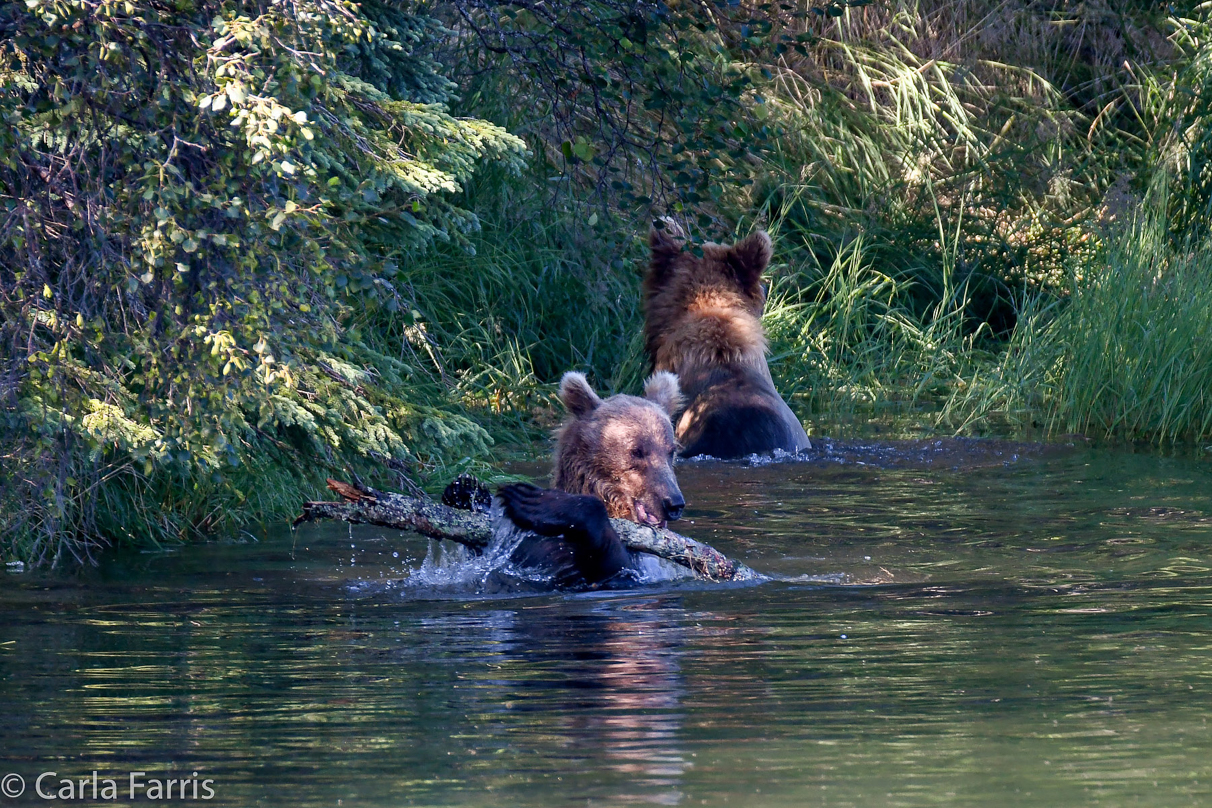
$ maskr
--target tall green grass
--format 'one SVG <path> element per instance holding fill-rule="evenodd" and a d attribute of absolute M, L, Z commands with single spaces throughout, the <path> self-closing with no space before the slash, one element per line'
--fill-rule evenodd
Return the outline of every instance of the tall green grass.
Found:
<path fill-rule="evenodd" d="M 1103 265 L 1075 282 L 1073 297 L 1050 333 L 1060 359 L 1051 408 L 1052 426 L 1066 430 L 1158 442 L 1202 440 L 1212 436 L 1212 245 L 1205 239 L 1186 248 L 1176 248 L 1169 238 L 1169 221 L 1155 212 L 1143 215 L 1108 244 Z"/>
<path fill-rule="evenodd" d="M 898 302 L 898 283 L 863 260 L 862 241 L 854 241 L 807 286 L 807 298 L 790 295 L 791 279 L 807 274 L 792 268 L 775 285 L 766 322 L 772 338 L 774 372 L 802 415 L 828 429 L 862 418 L 891 418 L 908 431 L 938 431 L 964 434 L 1081 433 L 1093 438 L 1164 443 L 1202 441 L 1212 437 L 1212 246 L 1206 238 L 1175 247 L 1164 203 L 1143 206 L 1121 231 L 1106 236 L 1098 247 L 1071 265 L 1070 292 L 1062 297 L 1040 294 L 1023 298 L 1014 331 L 1006 341 L 984 340 L 960 326 L 964 292 L 957 290 L 954 306 L 938 308 L 931 317 L 919 318 Z"/>
<path fill-rule="evenodd" d="M 487 172 L 486 179 L 471 184 L 462 201 L 479 212 L 481 230 L 467 235 L 469 248 L 449 244 L 415 257 L 407 267 L 414 318 L 375 318 L 362 324 L 383 352 L 420 355 L 445 379 L 451 395 L 472 410 L 493 416 L 489 424 L 499 438 L 510 440 L 536 434 L 533 422 L 550 423 L 557 414 L 551 385 L 571 368 L 589 372 L 592 382 L 605 392 L 636 391 L 647 369 L 641 339 L 643 316 L 639 282 L 647 259 L 644 225 L 571 202 L 551 205 L 535 187 L 539 181 L 517 187 Z"/>
<path fill-rule="evenodd" d="M 894 421 L 910 431 L 937 430 L 949 396 L 992 364 L 996 345 L 989 343 L 987 329 L 970 329 L 966 322 L 968 286 L 947 284 L 947 294 L 924 315 L 913 311 L 910 282 L 889 275 L 877 266 L 861 237 L 846 243 L 826 267 L 793 253 L 791 263 L 776 266 L 764 323 L 771 343 L 771 367 L 780 389 L 804 419 L 817 422 L 819 429 L 836 430 L 865 420 Z"/>
<path fill-rule="evenodd" d="M 1124 60 L 1154 59 L 1170 45 L 1151 34 L 1147 12 L 1124 9 L 1118 18 L 1086 9 L 970 0 L 947 2 L 899 0 L 852 10 L 829 21 L 803 23 L 815 37 L 805 52 L 754 64 L 771 75 L 767 105 L 786 131 L 768 158 L 768 180 L 754 200 L 792 243 L 810 250 L 827 265 L 848 240 L 862 234 L 867 259 L 898 284 L 898 299 L 916 319 L 933 320 L 938 306 L 951 307 L 962 288 L 969 332 L 985 324 L 1004 339 L 1012 328 L 1024 285 L 1062 285 L 1066 252 L 1081 236 L 1083 224 L 1121 174 L 1138 171 L 1145 148 L 1140 130 L 1146 121 L 1133 114 L 1143 93 Z"/>

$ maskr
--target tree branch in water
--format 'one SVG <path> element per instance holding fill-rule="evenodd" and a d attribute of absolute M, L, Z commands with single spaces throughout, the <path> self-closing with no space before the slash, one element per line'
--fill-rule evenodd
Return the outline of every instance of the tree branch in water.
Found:
<path fill-rule="evenodd" d="M 330 519 L 416 532 L 426 537 L 454 541 L 479 551 L 487 547 L 492 537 L 491 520 L 486 514 L 456 509 L 436 502 L 329 479 L 328 487 L 344 499 L 338 502 L 307 502 L 294 524 L 322 519 Z M 689 569 L 699 578 L 712 581 L 739 581 L 760 580 L 765 577 L 709 546 L 664 528 L 653 528 L 622 519 L 611 519 L 612 524 L 623 543 L 629 550 L 648 553 L 671 561 Z"/>

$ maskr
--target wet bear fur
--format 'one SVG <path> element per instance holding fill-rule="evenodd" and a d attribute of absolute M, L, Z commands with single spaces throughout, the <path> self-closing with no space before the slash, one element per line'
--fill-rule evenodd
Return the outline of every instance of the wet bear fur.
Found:
<path fill-rule="evenodd" d="M 780 449 L 792 453 L 811 447 L 806 431 L 775 389 L 766 359 L 767 345 L 761 323 L 767 294 L 761 278 L 772 256 L 771 239 L 761 230 L 732 245 L 703 244 L 701 257 L 686 249 L 681 229 L 666 219 L 650 231 L 651 263 L 644 282 L 646 314 L 645 346 L 654 370 L 676 373 L 687 405 L 675 427 L 683 456 L 708 455 L 727 459 Z"/>
<path fill-rule="evenodd" d="M 672 468 L 676 445 L 671 418 L 682 405 L 677 378 L 670 373 L 656 372 L 645 384 L 645 397 L 618 394 L 603 400 L 592 390 L 583 374 L 570 372 L 561 379 L 560 396 L 569 416 L 557 434 L 551 490 L 525 484 L 505 486 L 498 493 L 504 518 L 528 534 L 510 557 L 515 565 L 549 570 L 556 585 L 566 589 L 625 581 L 636 569 L 631 553 L 625 549 L 609 520 L 612 516 L 658 527 L 681 516 L 685 503 Z"/>

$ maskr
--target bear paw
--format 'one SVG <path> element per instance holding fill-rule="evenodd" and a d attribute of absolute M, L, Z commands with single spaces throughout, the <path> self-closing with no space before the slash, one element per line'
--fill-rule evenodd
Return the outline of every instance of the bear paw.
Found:
<path fill-rule="evenodd" d="M 553 489 L 543 489 L 531 484 L 523 483 L 505 486 L 499 489 L 498 494 L 506 514 L 514 524 L 521 528 L 546 536 L 566 535 L 600 528 L 607 518 L 605 505 L 595 497 L 587 495 L 576 495 Z"/>
<path fill-rule="evenodd" d="M 450 507 L 482 513 L 489 513 L 491 506 L 491 490 L 481 481 L 471 474 L 465 473 L 460 475 L 445 488 L 441 497 L 441 502 Z"/>

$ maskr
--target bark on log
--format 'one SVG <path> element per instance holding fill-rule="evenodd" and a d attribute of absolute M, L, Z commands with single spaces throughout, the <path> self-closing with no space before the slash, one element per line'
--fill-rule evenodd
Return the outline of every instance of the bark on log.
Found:
<path fill-rule="evenodd" d="M 427 537 L 455 541 L 477 550 L 486 548 L 492 539 L 491 521 L 486 514 L 460 510 L 429 500 L 376 490 L 329 479 L 328 487 L 344 499 L 340 502 L 307 502 L 294 524 L 321 519 L 331 519 L 417 532 Z M 667 529 L 644 526 L 627 520 L 611 519 L 612 525 L 628 549 L 662 557 L 689 569 L 698 577 L 712 581 L 740 581 L 761 580 L 765 577 L 739 562 L 732 560 L 713 548 Z"/>

